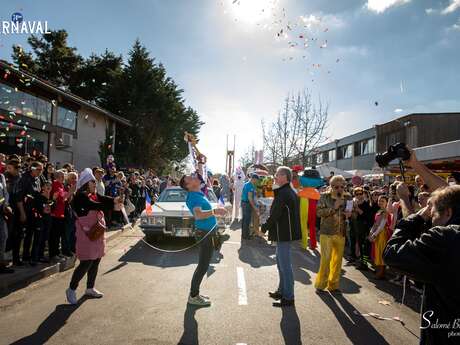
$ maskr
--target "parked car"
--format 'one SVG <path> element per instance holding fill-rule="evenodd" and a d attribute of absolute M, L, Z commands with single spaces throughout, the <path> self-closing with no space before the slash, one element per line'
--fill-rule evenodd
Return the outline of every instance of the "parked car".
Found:
<path fill-rule="evenodd" d="M 193 216 L 186 206 L 186 200 L 187 192 L 179 187 L 171 187 L 163 191 L 156 202 L 152 206 L 152 212 L 148 215 L 145 209 L 140 216 L 140 227 L 146 236 L 148 241 L 153 241 L 157 240 L 161 237 L 173 237 L 190 238 L 194 236 L 194 220 Z M 212 189 L 208 187 L 208 198 L 213 208 L 218 208 L 218 200 Z M 218 229 L 219 233 L 223 233 L 229 221 L 229 217 L 225 219 L 218 217 Z M 227 202 L 224 208 L 231 209 L 231 204 Z"/>

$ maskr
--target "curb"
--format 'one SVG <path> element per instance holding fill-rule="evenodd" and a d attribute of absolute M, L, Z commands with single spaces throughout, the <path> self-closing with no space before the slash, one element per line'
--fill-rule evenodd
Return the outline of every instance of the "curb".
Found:
<path fill-rule="evenodd" d="M 14 276 L 9 280 L 3 279 L 0 283 L 0 297 L 3 297 L 17 290 L 24 288 L 37 281 L 58 273 L 63 272 L 70 269 L 74 267 L 76 260 L 74 256 L 73 258 L 69 258 L 62 262 L 29 271 L 21 271 L 21 269 L 17 269 L 17 273 L 13 273 Z"/>
<path fill-rule="evenodd" d="M 4 297 L 13 292 L 26 287 L 37 281 L 48 277 L 52 275 L 72 269 L 75 265 L 76 261 L 76 256 L 71 258 L 67 258 L 65 261 L 44 267 L 24 270 L 23 272 L 21 268 L 16 270 L 17 272 L 13 273 L 12 279 L 0 279 L 0 298 Z M 126 230 L 130 229 L 130 225 L 126 225 L 122 228 L 111 231 L 106 234 L 106 244 L 120 236 Z"/>

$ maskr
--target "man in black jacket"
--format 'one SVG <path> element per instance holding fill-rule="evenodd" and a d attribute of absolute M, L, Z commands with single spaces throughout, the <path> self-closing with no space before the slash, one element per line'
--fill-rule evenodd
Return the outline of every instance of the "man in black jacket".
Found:
<path fill-rule="evenodd" d="M 443 186 L 440 179 L 417 161 L 413 152 L 409 163 L 416 172 L 420 174 L 431 189 L 440 188 L 435 191 L 428 205 L 417 213 L 401 220 L 398 224 L 395 232 L 385 248 L 384 257 L 385 263 L 393 268 L 410 276 L 416 280 L 425 283 L 423 307 L 421 318 L 421 333 L 420 344 L 460 344 L 460 277 L 459 273 L 460 261 L 460 186 Z M 408 198 L 408 187 L 397 190 L 403 202 Z"/>
<path fill-rule="evenodd" d="M 280 280 L 277 292 L 270 292 L 269 296 L 276 300 L 280 300 L 280 302 L 272 304 L 277 307 L 294 306 L 294 280 L 291 259 L 291 242 L 301 240 L 300 220 L 299 201 L 297 195 L 290 184 L 292 180 L 292 172 L 290 168 L 282 166 L 278 168 L 275 177 L 275 183 L 280 187 L 274 190 L 274 199 L 270 211 L 270 215 L 266 223 L 262 225 L 262 232 L 268 231 L 269 240 L 277 242 L 276 253 L 277 266 Z"/>

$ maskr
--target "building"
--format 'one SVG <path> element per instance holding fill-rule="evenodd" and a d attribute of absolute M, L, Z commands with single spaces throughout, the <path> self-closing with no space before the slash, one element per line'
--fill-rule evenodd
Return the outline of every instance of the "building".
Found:
<path fill-rule="evenodd" d="M 112 150 L 115 150 L 116 125 L 131 126 L 129 121 L 54 85 L 44 80 L 18 69 L 4 61 L 0 60 L 0 152 L 8 154 L 17 154 L 21 155 L 35 151 L 48 155 L 50 162 L 61 164 L 69 162 L 75 165 L 77 170 L 102 164 L 98 153 L 100 144 L 106 140 L 107 132 L 112 131 Z"/>
<path fill-rule="evenodd" d="M 343 170 L 372 170 L 375 164 L 375 152 L 376 134 L 375 127 L 368 129 L 351 135 L 334 141 L 320 146 L 313 151 L 315 152 L 310 158 L 310 165 L 317 165 L 315 166 L 326 165 L 331 166 Z"/>
<path fill-rule="evenodd" d="M 320 166 L 325 165 L 348 171 L 353 170 L 372 170 L 376 168 L 375 157 L 377 152 L 384 153 L 390 145 L 400 142 L 406 143 L 410 147 L 415 148 L 419 158 L 434 168 L 454 169 L 457 165 L 460 154 L 460 113 L 418 113 L 404 116 L 337 140 L 320 146 L 315 149 L 309 160 L 310 165 Z M 392 167 L 397 168 L 396 162 L 392 162 Z"/>

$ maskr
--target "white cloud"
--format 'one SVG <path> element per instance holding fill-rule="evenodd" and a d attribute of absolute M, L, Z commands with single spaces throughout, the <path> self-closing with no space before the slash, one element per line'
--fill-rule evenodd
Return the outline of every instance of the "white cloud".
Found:
<path fill-rule="evenodd" d="M 452 25 L 449 29 L 451 31 L 460 31 L 460 19 L 458 22 Z"/>
<path fill-rule="evenodd" d="M 453 12 L 460 8 L 460 0 L 451 0 L 451 2 L 448 7 L 447 7 L 440 13 L 444 14 L 448 14 Z"/>
<path fill-rule="evenodd" d="M 367 8 L 371 11 L 378 13 L 382 13 L 389 8 L 395 6 L 397 6 L 408 3 L 412 0 L 368 0 L 367 4 Z M 459 0 L 455 0 L 453 1 L 457 1 Z"/>
<path fill-rule="evenodd" d="M 403 112 L 403 109 L 399 108 L 398 108 L 394 110 L 395 113 L 399 113 Z"/>
<path fill-rule="evenodd" d="M 429 15 L 433 14 L 437 12 L 438 11 L 432 8 L 428 8 L 426 9 L 425 10 L 426 14 Z"/>

